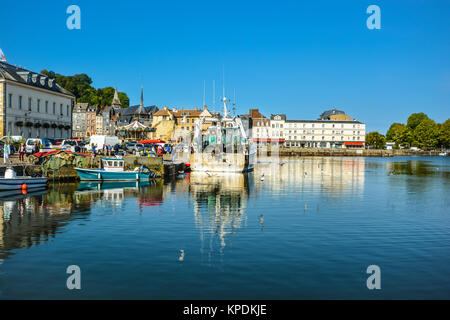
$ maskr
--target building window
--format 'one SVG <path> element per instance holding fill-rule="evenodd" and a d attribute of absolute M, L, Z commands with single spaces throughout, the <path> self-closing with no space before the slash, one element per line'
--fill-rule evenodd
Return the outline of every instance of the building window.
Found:
<path fill-rule="evenodd" d="M 40 112 L 40 99 L 38 99 L 37 102 L 37 112 Z"/>
<path fill-rule="evenodd" d="M 62 117 L 63 113 L 63 104 L 60 104 L 60 114 Z"/>
<path fill-rule="evenodd" d="M 69 105 L 66 106 L 67 112 L 67 116 L 69 116 Z"/>
<path fill-rule="evenodd" d="M 19 96 L 18 99 L 19 108 L 21 111 L 22 107 L 22 96 Z"/>
<path fill-rule="evenodd" d="M 11 108 L 12 106 L 12 94 L 9 94 L 8 107 Z"/>
<path fill-rule="evenodd" d="M 48 101 L 45 101 L 45 113 L 48 113 Z"/>
<path fill-rule="evenodd" d="M 56 112 L 56 104 L 57 103 L 53 102 L 53 114 L 57 113 Z M 55 131 L 54 129 L 54 136 L 56 132 Z"/>

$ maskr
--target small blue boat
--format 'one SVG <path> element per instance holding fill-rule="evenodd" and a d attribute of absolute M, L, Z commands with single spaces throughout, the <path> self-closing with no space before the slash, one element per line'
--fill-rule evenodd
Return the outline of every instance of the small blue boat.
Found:
<path fill-rule="evenodd" d="M 137 168 L 133 171 L 124 171 L 124 158 L 102 158 L 101 160 L 103 168 L 99 169 L 95 169 L 75 168 L 79 176 L 81 181 L 148 181 L 150 178 L 154 178 L 155 176 L 154 172 L 143 166 Z"/>

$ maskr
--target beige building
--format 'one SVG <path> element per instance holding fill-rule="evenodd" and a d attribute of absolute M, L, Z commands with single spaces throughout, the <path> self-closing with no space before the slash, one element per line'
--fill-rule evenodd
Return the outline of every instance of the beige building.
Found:
<path fill-rule="evenodd" d="M 73 94 L 58 85 L 54 79 L 51 79 L 44 75 L 0 61 L 0 136 L 9 135 L 21 135 L 25 138 L 70 138 L 72 135 L 72 110 L 75 98 Z"/>
<path fill-rule="evenodd" d="M 156 130 L 151 134 L 152 138 L 165 140 L 166 141 L 176 141 L 182 138 L 193 135 L 194 131 L 199 119 L 212 117 L 211 113 L 205 105 L 203 109 L 193 108 L 195 109 L 176 109 L 170 110 L 167 106 L 153 114 L 153 123 L 152 127 Z M 202 130 L 206 130 L 212 123 L 205 121 L 202 126 Z"/>
<path fill-rule="evenodd" d="M 325 111 L 317 120 L 287 120 L 284 114 L 271 116 L 271 137 L 280 139 L 283 144 L 288 147 L 337 148 L 364 148 L 365 144 L 365 135 L 366 131 L 365 124 L 355 119 L 352 119 L 342 111 L 334 109 Z"/>

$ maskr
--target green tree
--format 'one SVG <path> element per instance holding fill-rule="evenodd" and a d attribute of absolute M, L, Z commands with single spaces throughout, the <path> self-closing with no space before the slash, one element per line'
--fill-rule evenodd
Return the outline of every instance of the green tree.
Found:
<path fill-rule="evenodd" d="M 126 93 L 122 92 L 118 92 L 119 99 L 121 103 L 121 106 L 122 108 L 129 107 L 129 102 L 130 102 L 129 98 Z"/>
<path fill-rule="evenodd" d="M 437 147 L 438 145 L 439 131 L 438 127 L 434 121 L 428 118 L 421 120 L 419 125 L 416 126 L 413 132 L 413 145 L 420 147 Z"/>
<path fill-rule="evenodd" d="M 407 126 L 412 130 L 414 130 L 423 120 L 428 119 L 429 119 L 427 115 L 425 113 L 421 112 L 422 113 L 414 113 L 410 115 L 407 121 Z"/>
<path fill-rule="evenodd" d="M 66 76 L 58 74 L 52 71 L 44 70 L 40 73 L 56 80 L 57 84 L 74 94 L 78 102 L 87 103 L 93 106 L 105 106 L 110 105 L 114 96 L 114 88 L 110 87 L 100 88 L 96 89 L 91 86 L 93 80 L 86 74 L 78 74 L 71 76 Z M 122 107 L 129 107 L 129 99 L 126 93 L 122 92 L 118 92 Z"/>
<path fill-rule="evenodd" d="M 439 143 L 439 146 L 445 148 L 450 148 L 450 119 L 447 119 L 439 128 L 439 135 L 438 139 Z"/>
<path fill-rule="evenodd" d="M 366 138 L 365 140 L 367 144 L 377 149 L 383 149 L 386 143 L 386 139 L 385 136 L 376 131 L 375 132 L 371 132 L 367 134 L 366 133 Z"/>
<path fill-rule="evenodd" d="M 405 145 L 410 145 L 412 141 L 412 133 L 409 127 L 405 126 L 404 124 L 398 123 L 393 123 L 386 134 L 386 140 L 388 141 L 395 142 L 396 147 L 397 147 Z"/>

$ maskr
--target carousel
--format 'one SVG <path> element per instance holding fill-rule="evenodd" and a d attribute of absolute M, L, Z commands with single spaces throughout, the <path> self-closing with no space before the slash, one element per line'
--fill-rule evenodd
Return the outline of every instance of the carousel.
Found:
<path fill-rule="evenodd" d="M 152 131 L 152 128 L 148 127 L 141 123 L 137 120 L 134 121 L 128 125 L 124 126 L 118 128 L 118 136 L 125 140 L 131 141 L 135 141 L 139 140 L 146 139 L 148 134 Z"/>

